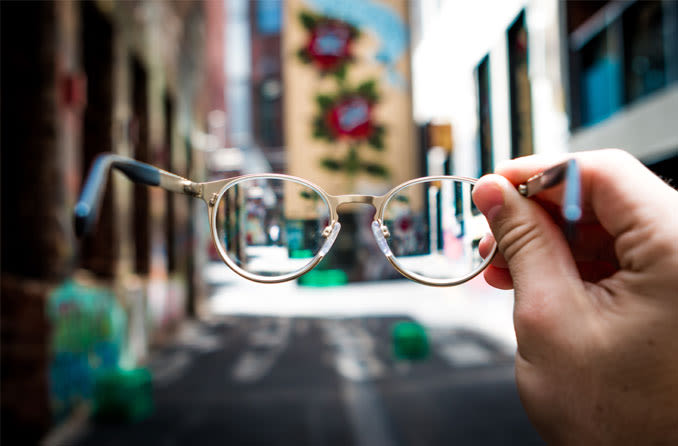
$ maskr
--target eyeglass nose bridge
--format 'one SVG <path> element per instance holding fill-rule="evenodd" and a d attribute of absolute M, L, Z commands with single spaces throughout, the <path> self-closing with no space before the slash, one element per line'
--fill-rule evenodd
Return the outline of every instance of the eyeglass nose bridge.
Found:
<path fill-rule="evenodd" d="M 338 213 L 337 211 L 341 206 L 349 204 L 363 204 L 371 206 L 376 210 L 376 215 L 379 215 L 382 210 L 384 203 L 388 196 L 388 194 L 379 196 L 371 195 L 349 194 L 345 195 L 327 195 L 328 202 L 330 206 L 331 210 L 332 221 L 338 221 Z M 384 235 L 388 237 L 385 233 Z"/>
<path fill-rule="evenodd" d="M 387 196 L 383 195 L 366 195 L 351 194 L 347 195 L 328 195 L 329 203 L 332 209 L 332 213 L 335 218 L 337 209 L 346 204 L 366 204 L 375 208 L 378 212 Z"/>
<path fill-rule="evenodd" d="M 343 205 L 348 204 L 364 204 L 372 206 L 376 211 L 378 216 L 388 195 L 377 196 L 371 195 L 347 194 L 349 195 L 328 196 L 329 202 L 332 209 L 333 220 L 337 222 L 337 209 Z M 386 240 L 390 235 L 387 227 L 381 223 L 381 220 L 376 220 L 372 222 L 371 228 L 377 243 L 380 249 L 387 258 L 392 257 L 392 253 Z M 325 230 L 324 236 L 328 237 L 331 230 L 329 225 Z"/>
<path fill-rule="evenodd" d="M 336 209 L 343 205 L 348 204 L 365 204 L 373 206 L 377 210 L 381 204 L 383 200 L 383 196 L 364 195 L 354 194 L 349 194 L 347 195 L 342 195 L 334 196 L 330 195 L 328 198 L 333 209 Z"/>

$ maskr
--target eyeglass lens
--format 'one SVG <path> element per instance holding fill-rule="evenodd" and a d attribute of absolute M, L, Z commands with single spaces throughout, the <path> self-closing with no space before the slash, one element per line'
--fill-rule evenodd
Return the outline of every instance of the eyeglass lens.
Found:
<path fill-rule="evenodd" d="M 248 273 L 268 277 L 282 276 L 300 271 L 308 266 L 324 244 L 323 230 L 330 224 L 330 207 L 319 192 L 308 186 L 292 180 L 276 178 L 254 178 L 241 180 L 227 188 L 222 194 L 217 206 L 216 231 L 222 251 L 235 265 Z"/>
<path fill-rule="evenodd" d="M 428 280 L 441 281 L 457 281 L 479 270 L 483 261 L 479 253 L 479 241 L 489 230 L 486 220 L 472 202 L 471 195 L 473 184 L 469 182 L 449 179 L 416 183 L 401 189 L 389 199 L 384 208 L 383 220 L 388 230 L 387 242 L 399 267 L 407 272 Z"/>
<path fill-rule="evenodd" d="M 216 208 L 216 231 L 221 252 L 234 265 L 247 273 L 262 277 L 278 277 L 299 272 L 307 267 L 322 248 L 326 240 L 322 233 L 330 223 L 331 209 L 320 192 L 306 184 L 286 178 L 258 178 L 243 179 L 229 186 L 221 195 Z M 400 269 L 423 280 L 439 281 L 456 281 L 478 271 L 483 262 L 478 249 L 479 241 L 489 230 L 486 220 L 471 201 L 472 182 L 452 179 L 435 180 L 427 180 L 410 185 L 397 191 L 385 203 L 381 217 L 388 231 L 385 235 L 386 241 L 394 257 L 394 261 Z"/>

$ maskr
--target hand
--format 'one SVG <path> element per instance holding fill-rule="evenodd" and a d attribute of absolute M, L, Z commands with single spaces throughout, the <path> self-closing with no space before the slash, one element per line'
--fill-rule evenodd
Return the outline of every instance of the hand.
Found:
<path fill-rule="evenodd" d="M 559 160 L 533 156 L 509 161 L 497 169 L 497 174 L 483 176 L 473 190 L 473 200 L 489 221 L 492 233 L 481 241 L 481 255 L 487 255 L 495 238 L 500 251 L 484 274 L 487 282 L 498 288 L 515 290 L 514 321 L 518 347 L 516 358 L 516 379 L 520 396 L 528 415 L 548 443 L 581 445 L 678 444 L 678 193 L 627 153 L 618 149 L 571 154 L 578 162 L 581 172 L 583 217 L 577 225 L 575 238 L 568 243 L 561 230 L 560 203 L 563 186 L 543 191 L 533 199 L 523 198 L 515 187 L 535 174 L 555 164 Z"/>

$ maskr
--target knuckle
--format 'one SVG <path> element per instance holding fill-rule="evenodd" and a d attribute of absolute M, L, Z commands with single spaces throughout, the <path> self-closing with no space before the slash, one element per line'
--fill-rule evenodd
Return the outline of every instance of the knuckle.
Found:
<path fill-rule="evenodd" d="M 522 302 L 516 305 L 514 311 L 514 323 L 516 334 L 520 337 L 528 335 L 530 336 L 539 333 L 547 333 L 550 325 L 549 311 L 547 308 L 548 299 L 540 298 L 532 295 L 529 302 Z"/>
<path fill-rule="evenodd" d="M 536 247 L 538 242 L 541 237 L 541 232 L 539 226 L 533 221 L 523 221 L 514 225 L 507 230 L 498 242 L 498 247 L 507 262 L 511 263 L 517 254 Z"/>
<path fill-rule="evenodd" d="M 639 164 L 639 161 L 632 155 L 627 151 L 622 149 L 616 148 L 612 148 L 606 149 L 600 151 L 601 158 L 606 159 L 608 166 L 611 160 L 613 164 L 620 168 L 623 166 L 628 166 L 632 164 L 634 165 Z"/>

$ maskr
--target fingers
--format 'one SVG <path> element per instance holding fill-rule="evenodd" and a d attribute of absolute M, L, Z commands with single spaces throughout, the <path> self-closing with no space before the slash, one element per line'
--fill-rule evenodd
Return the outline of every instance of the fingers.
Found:
<path fill-rule="evenodd" d="M 585 225 L 577 229 L 576 240 L 570 245 L 581 279 L 590 282 L 595 283 L 612 275 L 620 269 L 614 252 L 612 238 L 598 225 Z M 497 252 L 490 266 L 485 272 L 484 277 L 489 284 L 500 289 L 510 289 L 514 286 L 507 263 L 501 252 Z M 495 241 L 494 236 L 488 232 L 481 240 L 479 247 L 479 254 L 484 258 L 491 254 Z"/>
<path fill-rule="evenodd" d="M 492 234 L 486 234 L 481 240 L 479 246 L 479 252 L 481 257 L 484 258 L 491 254 L 492 248 L 496 242 Z M 492 265 L 499 268 L 508 268 L 508 265 L 501 252 L 497 252 L 491 264 Z"/>
<path fill-rule="evenodd" d="M 615 149 L 573 153 L 572 154 L 530 156 L 504 162 L 497 167 L 496 173 L 505 177 L 514 185 L 522 183 L 534 175 L 569 157 L 576 159 L 580 168 L 582 208 L 584 213 L 582 221 L 598 221 L 613 238 L 633 226 L 649 224 L 658 220 L 655 214 L 657 208 L 666 210 L 667 206 L 661 203 L 675 201 L 675 192 L 627 152 Z M 553 203 L 560 205 L 562 198 L 562 185 L 540 192 L 536 197 L 543 203 Z"/>
<path fill-rule="evenodd" d="M 501 268 L 490 265 L 483 273 L 485 279 L 487 283 L 496 288 L 504 290 L 508 290 L 513 289 L 513 280 L 509 270 L 505 268 Z"/>
<path fill-rule="evenodd" d="M 498 175 L 487 175 L 479 180 L 473 191 L 473 199 L 476 205 L 486 217 L 496 240 L 502 258 L 498 259 L 496 265 L 488 271 L 485 277 L 491 284 L 503 287 L 510 285 L 509 276 L 516 291 L 516 306 L 520 305 L 520 300 L 538 298 L 544 295 L 546 288 L 563 295 L 565 299 L 572 294 L 567 291 L 579 280 L 579 275 L 568 245 L 564 238 L 560 229 L 545 210 L 533 200 L 525 199 L 507 179 Z M 504 261 L 508 266 L 510 275 L 500 272 L 500 266 Z M 487 251 L 487 246 L 490 242 L 486 241 L 480 244 L 483 251 Z"/>

